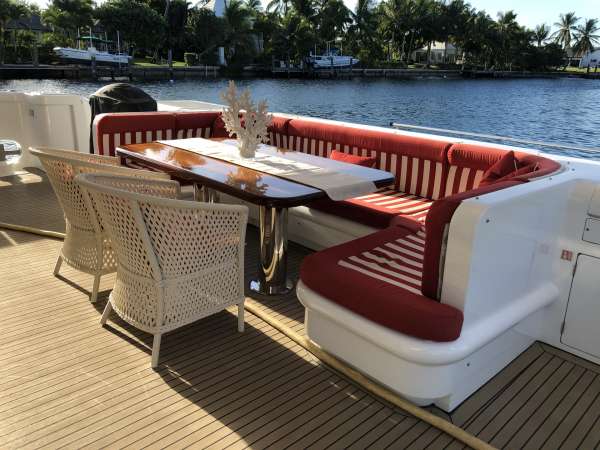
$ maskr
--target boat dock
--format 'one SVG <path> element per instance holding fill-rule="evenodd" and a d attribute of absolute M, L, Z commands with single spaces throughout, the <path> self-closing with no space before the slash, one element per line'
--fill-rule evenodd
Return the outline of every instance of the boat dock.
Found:
<path fill-rule="evenodd" d="M 205 65 L 201 66 L 181 67 L 153 66 L 124 66 L 120 68 L 116 66 L 98 66 L 94 67 L 81 65 L 41 65 L 37 66 L 29 65 L 5 65 L 0 68 L 0 79 L 109 79 L 113 80 L 124 79 L 141 81 L 216 78 L 220 73 L 220 67 Z"/>
<path fill-rule="evenodd" d="M 323 68 L 316 70 L 298 67 L 272 67 L 271 72 L 272 76 L 282 78 L 334 78 L 344 79 L 351 78 L 382 78 L 405 79 L 425 79 L 432 78 L 447 79 L 470 78 L 506 79 L 515 78 L 577 78 L 600 79 L 600 72 L 581 73 L 575 72 L 537 72 L 505 71 L 463 70 L 457 69 L 443 70 L 437 69 L 391 68 Z"/>
<path fill-rule="evenodd" d="M 94 71 L 91 66 L 73 65 L 5 65 L 0 67 L 0 80 L 19 79 L 101 79 L 138 81 L 202 79 L 221 77 L 221 68 L 217 66 L 168 67 L 164 66 L 133 66 L 125 67 L 97 66 Z M 346 79 L 357 78 L 427 79 L 432 78 L 448 79 L 469 78 L 556 78 L 560 77 L 577 78 L 600 79 L 600 72 L 581 73 L 573 72 L 530 72 L 508 71 L 472 71 L 428 69 L 386 68 L 326 68 L 315 70 L 297 67 L 273 67 L 259 70 L 255 69 L 244 71 L 245 76 L 269 76 L 280 78 Z"/>

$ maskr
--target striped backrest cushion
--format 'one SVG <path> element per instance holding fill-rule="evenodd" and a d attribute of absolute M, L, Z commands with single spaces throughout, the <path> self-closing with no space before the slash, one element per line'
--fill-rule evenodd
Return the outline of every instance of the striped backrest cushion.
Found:
<path fill-rule="evenodd" d="M 463 167 L 456 165 L 449 165 L 445 191 L 443 196 L 446 197 L 455 194 L 478 188 L 485 171 L 486 170 L 467 167 Z"/>
<path fill-rule="evenodd" d="M 114 156 L 115 152 L 115 148 L 122 144 L 141 143 L 149 142 L 160 139 L 171 139 L 175 137 L 175 132 L 176 128 L 174 114 L 170 112 L 148 112 L 146 113 L 119 113 L 101 114 L 95 117 L 93 124 L 94 153 L 102 155 L 107 155 Z"/>
<path fill-rule="evenodd" d="M 377 168 L 391 172 L 395 175 L 395 189 L 411 194 L 434 200 L 442 197 L 445 189 L 446 163 L 446 153 L 451 143 L 442 140 L 403 135 L 398 133 L 351 127 L 302 119 L 294 119 L 289 123 L 287 141 L 283 143 L 286 148 L 328 158 L 333 150 L 355 155 L 377 158 Z"/>
<path fill-rule="evenodd" d="M 193 112 L 175 112 L 175 127 L 176 131 L 173 138 L 176 139 L 191 138 L 195 137 L 210 138 L 212 134 L 212 128 L 215 121 L 220 115 L 220 112 L 206 111 L 195 111 Z"/>
<path fill-rule="evenodd" d="M 456 143 L 451 146 L 448 152 L 448 170 L 446 188 L 443 196 L 446 197 L 478 188 L 481 180 L 486 170 L 498 161 L 508 151 L 501 149 L 465 143 Z"/>
<path fill-rule="evenodd" d="M 277 115 L 273 115 L 271 123 L 268 128 L 268 138 L 265 143 L 281 148 L 287 148 L 288 143 L 287 136 L 288 125 L 291 120 L 290 118 L 282 117 Z"/>

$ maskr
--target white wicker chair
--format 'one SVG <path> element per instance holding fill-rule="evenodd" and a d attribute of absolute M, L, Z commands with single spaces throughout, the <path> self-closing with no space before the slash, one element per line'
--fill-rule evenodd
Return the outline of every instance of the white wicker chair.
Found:
<path fill-rule="evenodd" d="M 94 276 L 93 287 L 90 296 L 90 302 L 96 302 L 101 276 L 116 271 L 116 263 L 109 239 L 100 224 L 94 210 L 87 205 L 80 188 L 74 180 L 75 175 L 82 173 L 105 173 L 153 179 L 169 179 L 169 176 L 163 173 L 120 167 L 118 158 L 88 154 L 73 151 L 43 148 L 30 148 L 31 153 L 40 159 L 64 213 L 66 228 L 66 236 L 55 266 L 54 275 L 58 275 L 63 261 L 74 268 Z M 167 195 L 174 197 L 179 196 L 179 189 L 171 189 Z"/>
<path fill-rule="evenodd" d="M 244 331 L 244 249 L 248 210 L 246 206 L 202 203 L 191 201 L 166 199 L 138 193 L 142 186 L 169 186 L 174 182 L 144 180 L 95 174 L 85 174 L 77 176 L 77 181 L 96 207 L 113 245 L 117 262 L 117 273 L 115 285 L 102 316 L 101 323 L 104 324 L 113 308 L 120 317 L 137 328 L 154 334 L 151 365 L 157 367 L 161 338 L 163 334 L 234 305 L 238 305 L 238 331 Z"/>

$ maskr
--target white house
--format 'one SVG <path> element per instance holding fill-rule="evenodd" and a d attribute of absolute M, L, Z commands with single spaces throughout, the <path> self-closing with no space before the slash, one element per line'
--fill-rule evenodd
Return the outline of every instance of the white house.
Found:
<path fill-rule="evenodd" d="M 600 49 L 598 49 L 587 53 L 587 54 L 582 57 L 579 63 L 579 68 L 586 68 L 588 67 L 593 68 L 600 67 Z"/>
<path fill-rule="evenodd" d="M 430 59 L 430 63 L 434 64 L 439 63 L 455 63 L 458 57 L 458 50 L 452 43 L 437 42 L 433 42 L 431 46 Z M 416 50 L 411 54 L 411 59 L 417 62 L 427 62 L 427 46 Z"/>

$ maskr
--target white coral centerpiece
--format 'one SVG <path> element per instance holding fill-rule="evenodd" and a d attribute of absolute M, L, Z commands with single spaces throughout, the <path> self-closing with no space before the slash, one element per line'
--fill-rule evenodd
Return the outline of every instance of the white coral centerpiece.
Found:
<path fill-rule="evenodd" d="M 252 101 L 249 89 L 246 89 L 238 96 L 235 82 L 230 80 L 228 88 L 220 96 L 226 104 L 222 117 L 227 131 L 230 137 L 236 136 L 240 155 L 245 158 L 253 158 L 259 144 L 267 139 L 268 135 L 267 128 L 270 124 L 272 119 L 272 115 L 267 113 L 267 103 L 265 100 L 259 101 L 256 106 Z"/>

